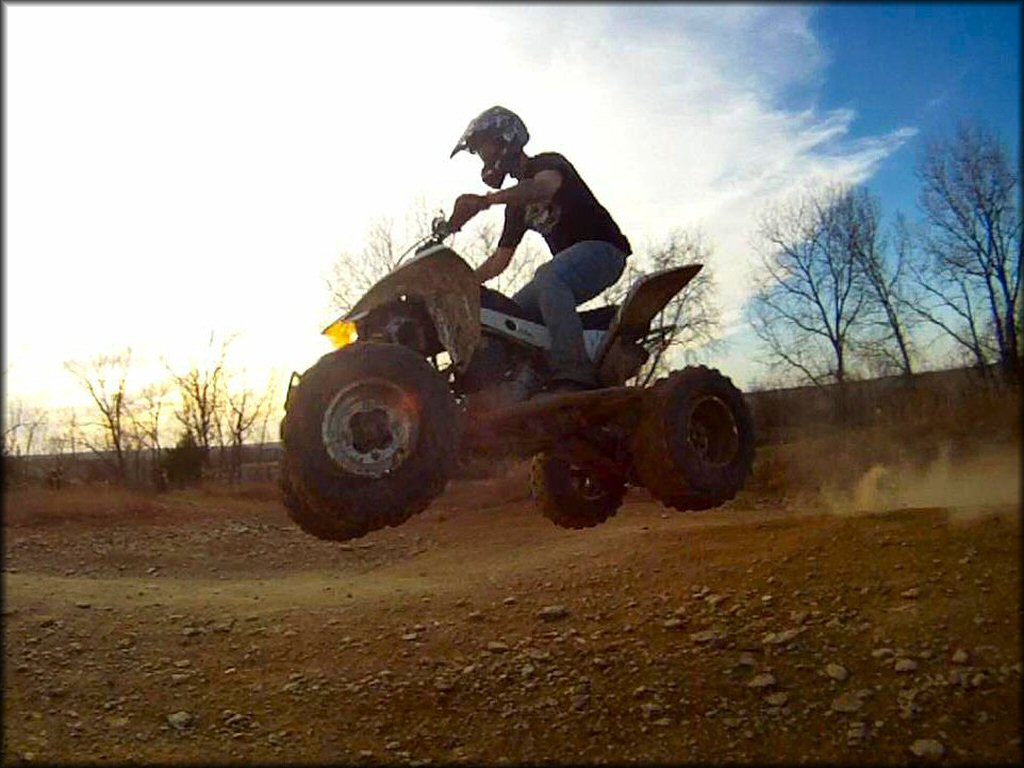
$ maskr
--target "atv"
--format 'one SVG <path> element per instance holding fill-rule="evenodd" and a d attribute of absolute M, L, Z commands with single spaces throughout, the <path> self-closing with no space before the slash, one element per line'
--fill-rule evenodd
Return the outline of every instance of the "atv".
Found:
<path fill-rule="evenodd" d="M 452 232 L 442 215 L 411 258 L 373 286 L 349 311 L 322 331 L 336 346 L 302 374 L 291 374 L 280 431 L 283 445 L 280 485 L 289 516 L 305 531 L 324 540 L 345 541 L 383 527 L 398 525 L 425 508 L 441 493 L 458 463 L 472 457 L 531 458 L 531 492 L 542 513 L 559 526 L 578 529 L 597 525 L 617 513 L 629 485 L 644 487 L 661 503 L 680 510 L 706 510 L 732 500 L 750 474 L 754 453 L 753 420 L 740 391 L 719 371 L 698 365 L 672 372 L 649 387 L 625 385 L 638 374 L 667 328 L 651 328 L 655 316 L 703 267 L 689 264 L 640 277 L 621 304 L 580 312 L 587 350 L 597 368 L 601 389 L 539 396 L 550 375 L 545 353 L 551 340 L 541 318 L 528 315 L 512 299 L 480 285 L 468 263 L 443 243 Z"/>

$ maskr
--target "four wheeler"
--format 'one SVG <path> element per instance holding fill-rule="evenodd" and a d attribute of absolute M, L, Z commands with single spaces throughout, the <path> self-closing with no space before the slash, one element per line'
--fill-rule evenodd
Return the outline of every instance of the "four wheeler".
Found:
<path fill-rule="evenodd" d="M 649 387 L 625 386 L 636 376 L 667 329 L 650 327 L 657 314 L 703 268 L 696 263 L 640 277 L 621 304 L 581 312 L 587 351 L 597 367 L 600 390 L 539 396 L 550 374 L 545 354 L 551 340 L 541 318 L 527 314 L 512 300 L 479 284 L 471 267 L 443 242 L 452 233 L 441 216 L 413 258 L 376 283 L 353 308 L 323 331 L 337 347 L 290 381 L 281 428 L 282 445 L 281 488 L 290 516 L 305 532 L 337 542 L 401 523 L 424 509 L 442 492 L 457 462 L 468 457 L 531 457 L 532 493 L 543 514 L 559 526 L 582 529 L 605 521 L 619 509 L 628 485 L 646 487 L 661 503 L 684 511 L 717 507 L 735 496 L 750 473 L 754 452 L 753 420 L 740 391 L 720 372 L 699 365 L 672 372 Z"/>

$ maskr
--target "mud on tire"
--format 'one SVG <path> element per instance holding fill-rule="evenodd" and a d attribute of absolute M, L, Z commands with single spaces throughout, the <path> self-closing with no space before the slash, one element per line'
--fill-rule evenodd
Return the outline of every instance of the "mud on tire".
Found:
<path fill-rule="evenodd" d="M 575 529 L 592 527 L 605 521 L 615 514 L 622 503 L 625 493 L 625 481 L 618 479 L 597 476 L 592 473 L 573 466 L 567 459 L 542 452 L 533 457 L 530 475 L 532 495 L 543 515 L 560 527 Z"/>
<path fill-rule="evenodd" d="M 279 485 L 282 495 L 282 501 L 290 518 L 305 532 L 318 538 L 336 541 L 342 541 L 363 535 L 369 531 L 368 527 L 348 523 L 337 515 L 335 511 L 329 508 L 322 509 L 316 501 L 311 499 L 297 483 L 300 482 L 290 468 L 287 454 L 280 460 L 280 474 Z"/>
<path fill-rule="evenodd" d="M 322 539 L 344 541 L 383 527 L 398 525 L 425 508 L 444 488 L 457 451 L 457 407 L 444 379 L 420 356 L 408 348 L 395 345 L 362 342 L 328 353 L 306 372 L 291 391 L 281 429 L 284 446 L 280 483 L 284 502 L 290 516 L 304 531 Z"/>
<path fill-rule="evenodd" d="M 718 506 L 733 498 L 742 487 L 750 473 L 755 451 L 753 420 L 741 393 L 729 379 L 716 370 L 695 365 L 673 373 L 655 384 L 643 409 L 640 422 L 633 439 L 633 452 L 637 476 L 655 498 L 667 506 L 683 510 L 703 510 Z"/>

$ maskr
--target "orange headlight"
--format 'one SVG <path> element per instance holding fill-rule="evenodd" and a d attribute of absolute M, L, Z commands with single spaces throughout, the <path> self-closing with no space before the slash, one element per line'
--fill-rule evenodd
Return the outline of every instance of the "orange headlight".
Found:
<path fill-rule="evenodd" d="M 350 321 L 339 319 L 324 329 L 323 334 L 328 337 L 336 349 L 340 349 L 353 343 L 358 339 L 356 324 Z"/>

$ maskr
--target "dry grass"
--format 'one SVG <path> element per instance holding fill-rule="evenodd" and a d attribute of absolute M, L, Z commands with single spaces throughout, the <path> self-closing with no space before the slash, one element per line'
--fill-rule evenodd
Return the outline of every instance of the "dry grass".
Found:
<path fill-rule="evenodd" d="M 111 486 L 81 486 L 57 491 L 32 487 L 19 488 L 5 491 L 4 496 L 3 522 L 5 526 L 28 527 L 87 521 L 98 522 L 113 519 L 135 518 L 141 520 L 151 519 L 163 509 L 154 494 Z"/>
<path fill-rule="evenodd" d="M 862 428 L 895 426 L 912 441 L 934 441 L 938 434 L 961 444 L 980 444 L 992 440 L 1020 440 L 1020 389 L 966 370 L 924 373 L 911 379 L 883 379 L 849 383 L 846 393 L 845 416 L 837 417 L 839 392 L 836 386 L 823 389 L 812 387 L 749 393 L 748 398 L 757 422 L 759 440 L 766 444 L 786 443 L 830 434 L 840 427 L 853 433 Z"/>
<path fill-rule="evenodd" d="M 13 527 L 35 527 L 75 523 L 81 525 L 154 524 L 208 516 L 210 510 L 214 508 L 226 517 L 250 515 L 255 507 L 262 511 L 280 512 L 280 492 L 274 481 L 260 481 L 236 485 L 214 482 L 205 483 L 200 486 L 161 494 L 155 492 L 100 485 L 73 486 L 52 490 L 28 486 L 4 491 L 3 525 Z"/>
<path fill-rule="evenodd" d="M 279 502 L 281 497 L 280 487 L 275 480 L 255 480 L 235 484 L 219 481 L 204 482 L 200 487 L 199 491 L 203 496 L 220 500 L 239 501 L 272 502 Z"/>

